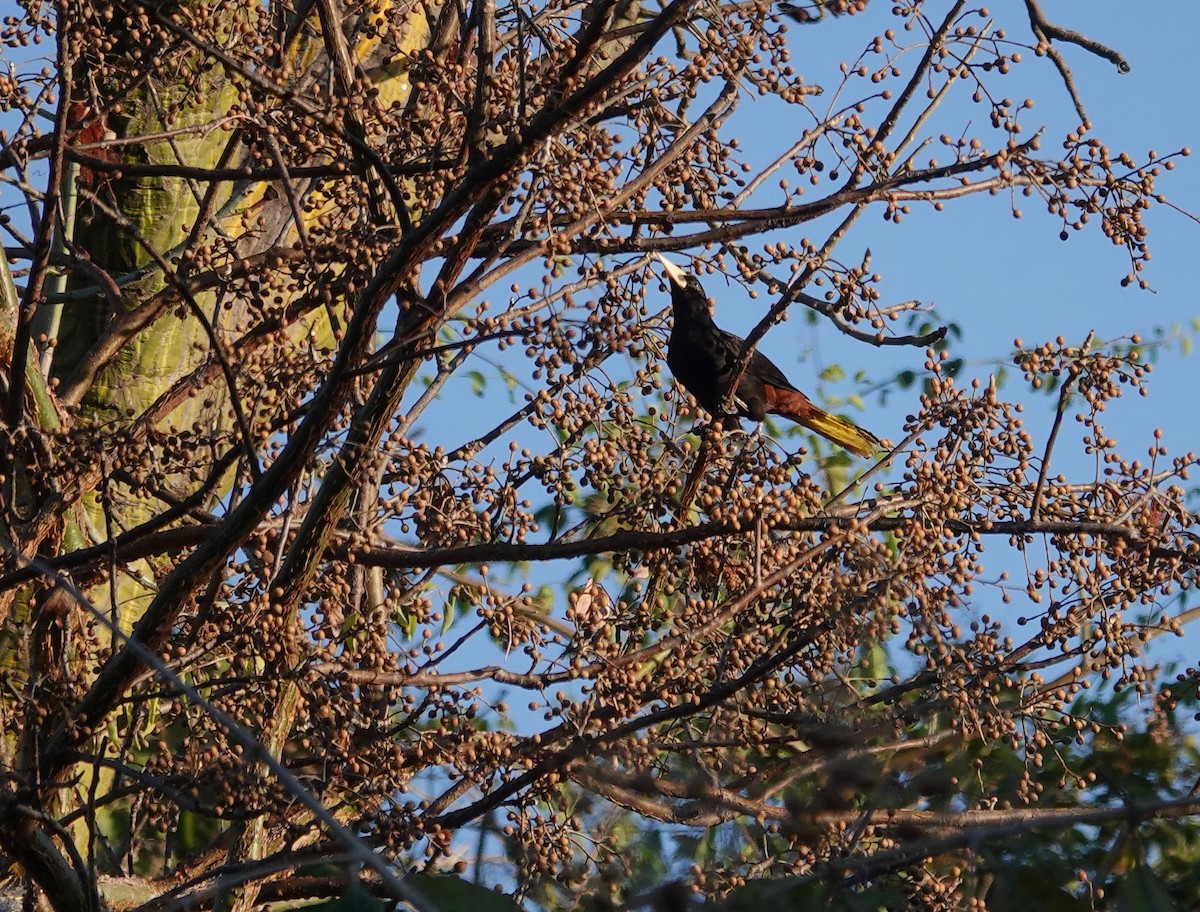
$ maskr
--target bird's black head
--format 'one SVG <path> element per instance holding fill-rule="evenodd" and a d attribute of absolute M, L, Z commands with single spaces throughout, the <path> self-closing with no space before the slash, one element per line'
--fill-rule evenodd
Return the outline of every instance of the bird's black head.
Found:
<path fill-rule="evenodd" d="M 671 289 L 673 310 L 677 319 L 685 318 L 711 320 L 711 313 L 705 292 L 697 278 L 660 255 L 656 255 L 663 266 Z"/>

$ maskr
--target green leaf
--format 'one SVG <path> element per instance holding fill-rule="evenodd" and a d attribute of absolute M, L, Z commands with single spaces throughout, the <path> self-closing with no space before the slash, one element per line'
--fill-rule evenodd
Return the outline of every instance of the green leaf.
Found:
<path fill-rule="evenodd" d="M 556 598 L 554 588 L 548 584 L 543 584 L 538 589 L 533 598 L 534 605 L 541 611 L 546 614 L 550 613 L 554 606 Z"/>
<path fill-rule="evenodd" d="M 829 366 L 822 370 L 819 376 L 822 380 L 831 381 L 839 381 L 845 378 L 845 373 L 843 369 L 840 365 L 835 364 Z"/>
<path fill-rule="evenodd" d="M 998 860 L 988 867 L 993 880 L 987 895 L 987 909 L 991 912 L 1085 912 L 1091 904 L 1068 892 L 1061 883 L 1044 871 L 1021 867 Z"/>
<path fill-rule="evenodd" d="M 437 875 L 409 874 L 403 881 L 418 891 L 440 912 L 521 912 L 520 906 L 510 897 L 453 875 Z"/>
<path fill-rule="evenodd" d="M 1165 886 L 1161 880 L 1147 864 L 1138 864 L 1123 878 L 1119 881 L 1114 909 L 1118 912 L 1175 912 L 1177 907 L 1172 903 Z"/>
<path fill-rule="evenodd" d="M 716 859 L 716 827 L 710 827 L 696 844 L 694 857 L 697 864 L 702 867 L 706 867 Z"/>
<path fill-rule="evenodd" d="M 349 882 L 343 895 L 337 899 L 305 907 L 312 912 L 383 912 L 386 906 L 383 900 L 370 894 L 357 877 L 352 877 Z"/>
<path fill-rule="evenodd" d="M 864 650 L 860 660 L 862 668 L 862 672 L 876 682 L 883 681 L 890 677 L 891 671 L 887 651 L 882 642 L 876 641 Z"/>
<path fill-rule="evenodd" d="M 909 908 L 905 896 L 898 888 L 874 885 L 864 889 L 810 882 L 804 883 L 792 878 L 781 878 L 750 881 L 730 894 L 719 908 L 726 912 L 762 912 L 766 910 L 786 910 L 790 912 L 882 912 L 888 910 Z"/>
<path fill-rule="evenodd" d="M 451 627 L 459 614 L 466 614 L 470 612 L 472 605 L 472 600 L 465 588 L 459 587 L 447 601 L 443 611 L 442 635 L 446 633 Z"/>
<path fill-rule="evenodd" d="M 415 637 L 418 624 L 417 615 L 402 608 L 394 612 L 392 620 L 405 634 L 407 638 L 411 639 Z"/>
<path fill-rule="evenodd" d="M 485 394 L 487 382 L 485 375 L 480 370 L 470 370 L 465 375 L 470 379 L 472 392 L 478 397 L 482 398 Z"/>
<path fill-rule="evenodd" d="M 518 378 L 510 371 L 504 368 L 500 368 L 500 375 L 504 382 L 509 395 L 510 401 L 515 402 L 515 395 L 519 382 Z"/>

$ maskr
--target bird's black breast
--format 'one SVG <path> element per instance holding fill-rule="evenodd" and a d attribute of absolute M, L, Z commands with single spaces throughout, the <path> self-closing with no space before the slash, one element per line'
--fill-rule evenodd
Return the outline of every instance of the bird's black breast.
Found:
<path fill-rule="evenodd" d="M 677 314 L 668 345 L 668 363 L 673 375 L 696 399 L 710 415 L 721 416 L 720 402 L 735 369 L 744 346 L 744 340 L 715 326 L 710 320 L 706 323 L 680 318 Z M 764 420 L 766 412 L 765 384 L 788 390 L 794 389 L 777 366 L 756 350 L 738 385 L 735 398 L 738 415 L 758 421 Z"/>

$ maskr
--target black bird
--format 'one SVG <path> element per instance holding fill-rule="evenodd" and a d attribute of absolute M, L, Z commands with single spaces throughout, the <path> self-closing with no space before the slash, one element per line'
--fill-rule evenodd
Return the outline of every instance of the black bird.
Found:
<path fill-rule="evenodd" d="M 755 350 L 737 386 L 733 402 L 737 410 L 735 414 L 722 413 L 721 402 L 745 346 L 743 339 L 716 326 L 704 291 L 697 278 L 659 255 L 668 278 L 672 297 L 673 323 L 668 343 L 668 365 L 674 377 L 694 396 L 701 406 L 728 429 L 739 428 L 741 416 L 761 423 L 769 413 L 797 422 L 860 456 L 870 456 L 883 446 L 873 434 L 814 405 L 805 394 L 792 385 L 780 369 L 764 355 Z"/>

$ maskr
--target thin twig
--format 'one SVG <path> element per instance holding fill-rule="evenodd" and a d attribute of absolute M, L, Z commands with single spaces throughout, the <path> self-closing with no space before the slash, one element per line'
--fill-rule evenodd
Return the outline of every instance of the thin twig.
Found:
<path fill-rule="evenodd" d="M 1057 25 L 1049 21 L 1041 7 L 1039 0 L 1025 0 L 1031 28 L 1041 47 L 1056 66 L 1078 114 L 1081 124 L 1087 124 L 1089 120 L 1070 68 L 1053 43 L 1056 40 L 1077 45 L 1085 50 L 1113 63 L 1121 75 L 1130 72 L 1131 68 L 1127 60 L 1118 52 L 1080 33 Z"/>
<path fill-rule="evenodd" d="M 1053 424 L 1045 446 L 1037 480 L 1034 490 L 1030 512 L 1030 520 L 1037 521 L 1040 517 L 1043 494 L 1055 443 L 1063 421 L 1071 393 L 1082 371 L 1081 369 L 1071 371 L 1061 387 Z M 1085 356 L 1094 337 L 1094 330 L 1090 333 L 1080 349 Z"/>

